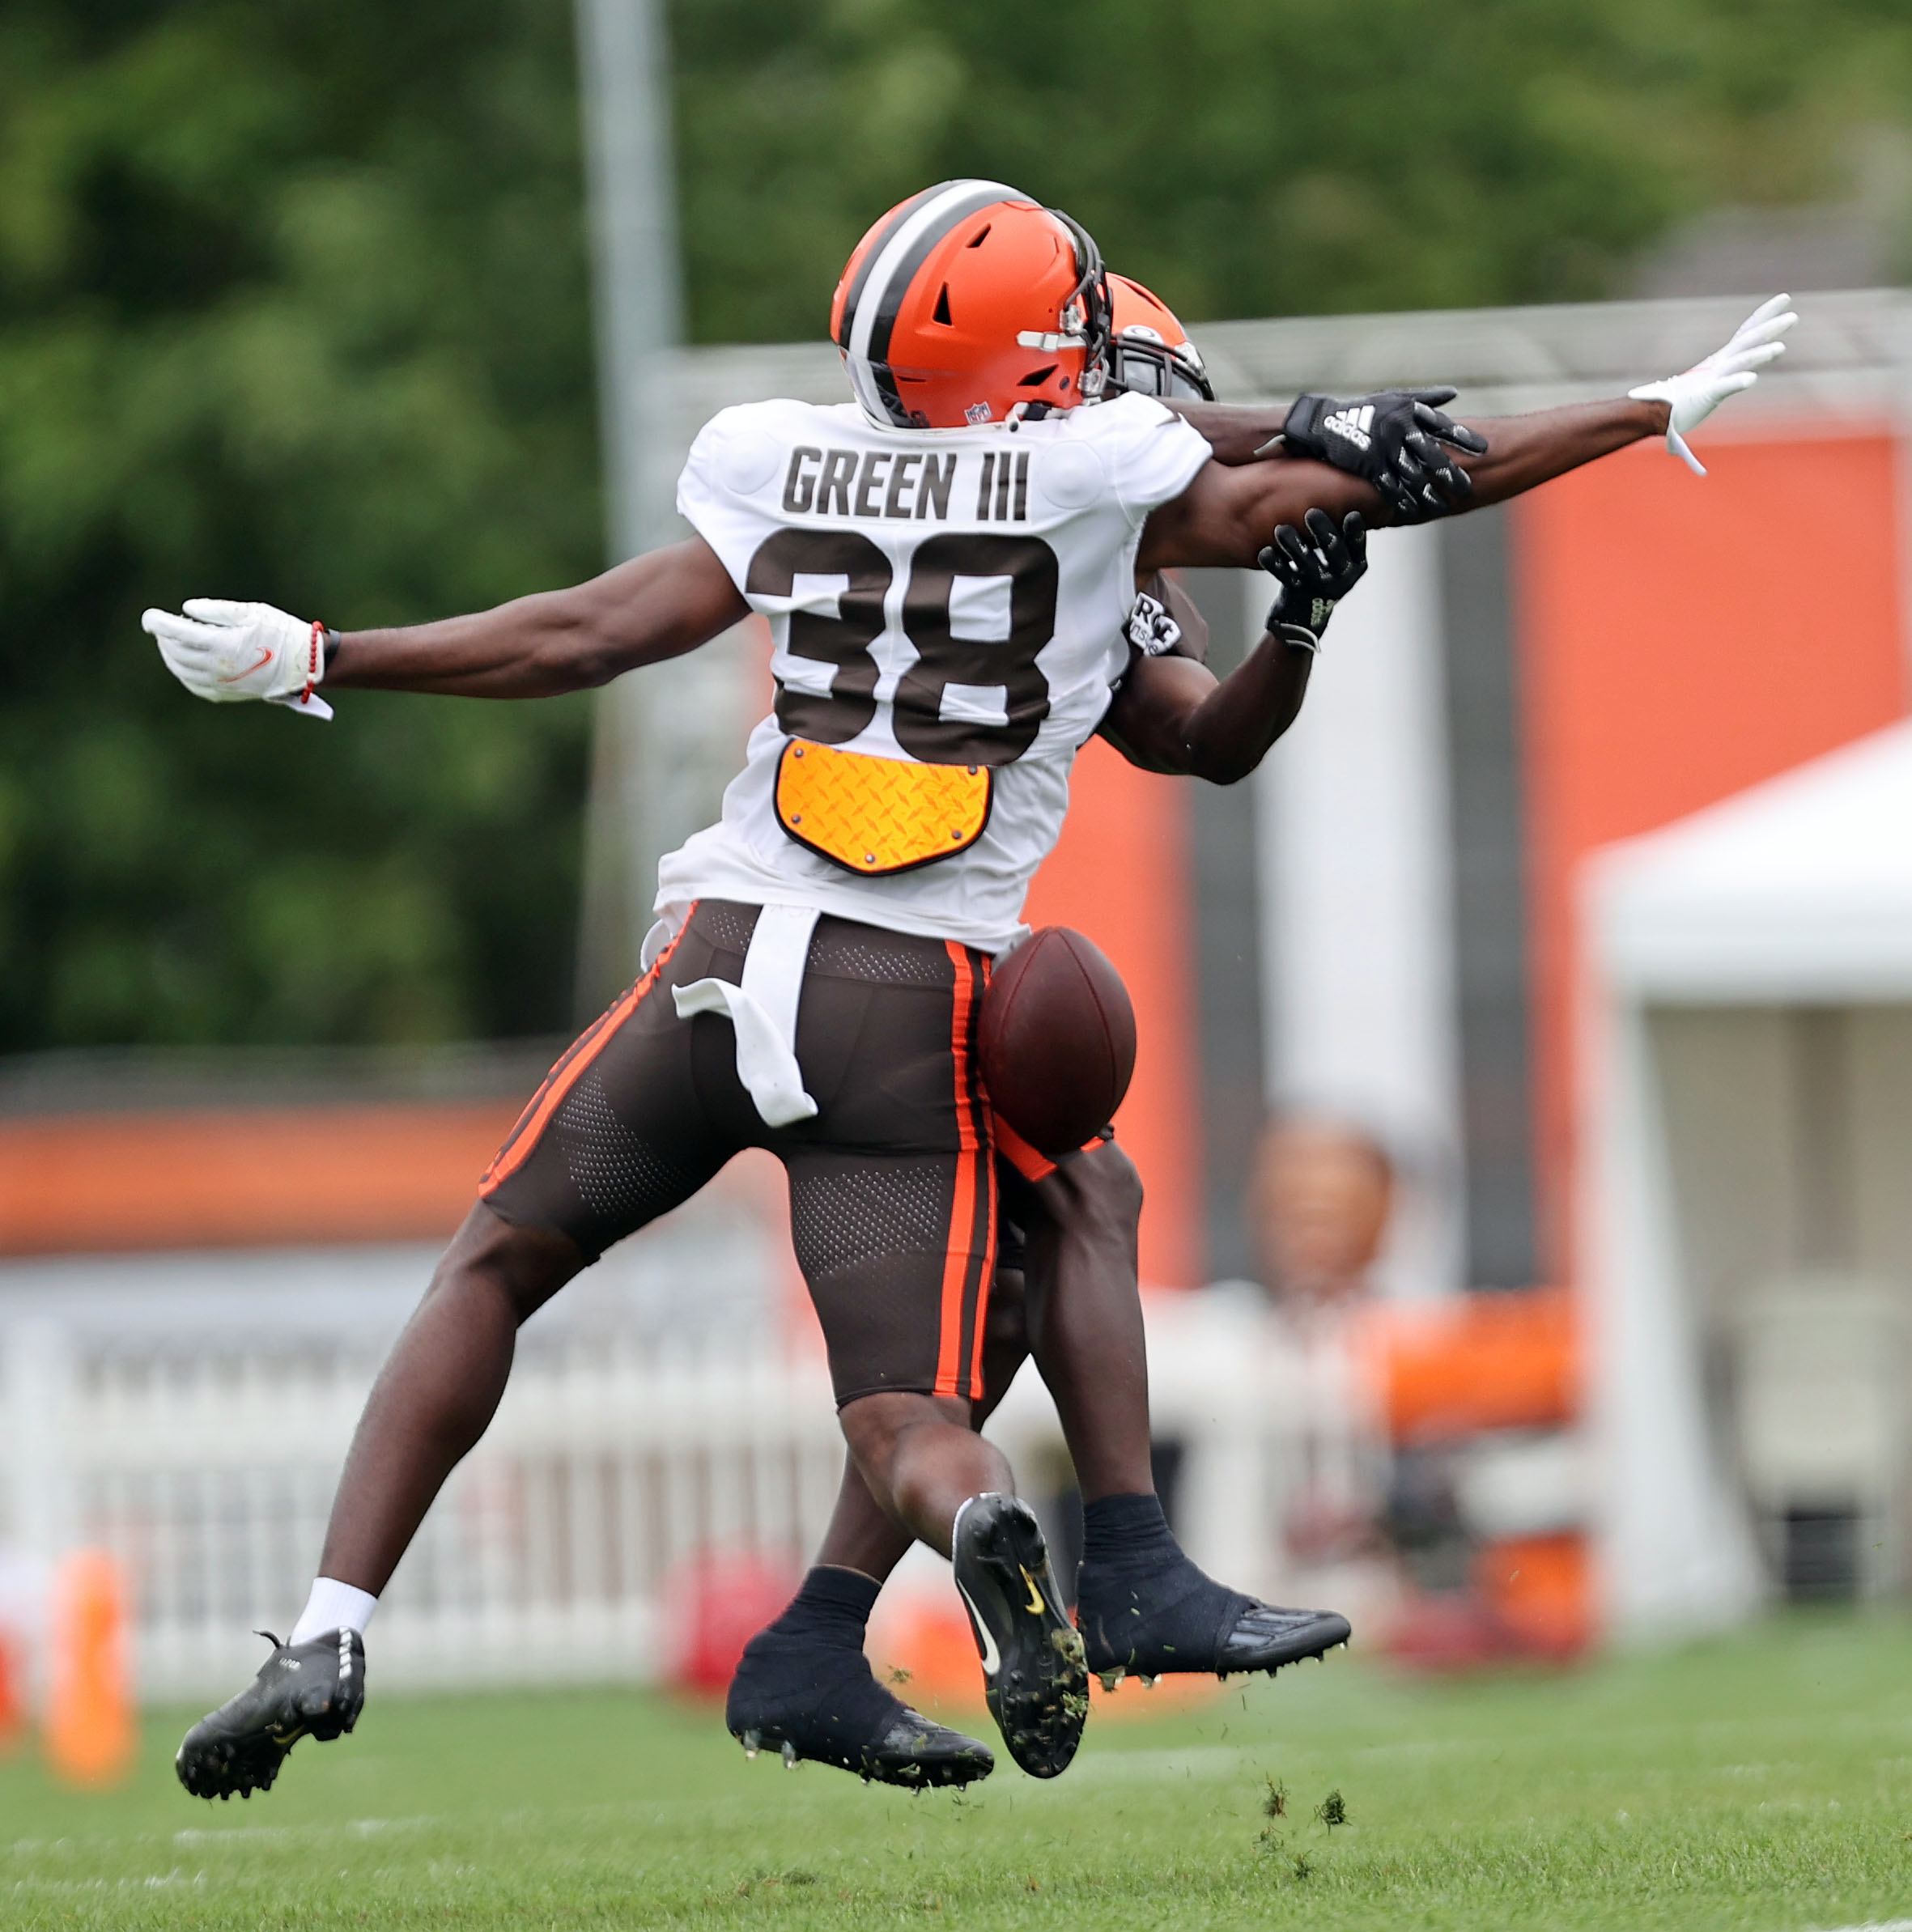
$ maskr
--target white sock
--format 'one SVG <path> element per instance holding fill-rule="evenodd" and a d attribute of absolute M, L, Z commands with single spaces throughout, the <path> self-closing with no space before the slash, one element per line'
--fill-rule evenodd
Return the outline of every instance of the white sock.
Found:
<path fill-rule="evenodd" d="M 334 1629 L 348 1628 L 363 1634 L 377 1607 L 379 1598 L 363 1590 L 326 1577 L 316 1578 L 305 1608 L 287 1641 L 293 1645 L 302 1644 Z"/>

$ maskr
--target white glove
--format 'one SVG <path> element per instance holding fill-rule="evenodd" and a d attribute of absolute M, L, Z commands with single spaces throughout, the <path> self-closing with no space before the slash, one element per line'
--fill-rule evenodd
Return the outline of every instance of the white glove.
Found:
<path fill-rule="evenodd" d="M 142 627 L 154 637 L 167 666 L 192 694 L 213 703 L 263 698 L 318 719 L 330 720 L 333 708 L 311 692 L 324 675 L 323 627 L 297 618 L 267 604 L 202 598 L 186 601 L 183 617 L 151 608 L 142 614 Z"/>
<path fill-rule="evenodd" d="M 1784 353 L 1785 345 L 1778 339 L 1798 321 L 1787 295 L 1779 295 L 1762 304 L 1740 327 L 1728 343 L 1682 374 L 1629 390 L 1629 399 L 1665 401 L 1670 406 L 1667 446 L 1701 477 L 1707 473 L 1685 441 L 1685 435 L 1702 422 L 1728 395 L 1751 387 L 1757 379 L 1757 370 Z"/>

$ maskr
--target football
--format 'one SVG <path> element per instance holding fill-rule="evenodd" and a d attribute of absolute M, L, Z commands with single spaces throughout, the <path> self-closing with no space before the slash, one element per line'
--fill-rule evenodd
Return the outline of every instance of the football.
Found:
<path fill-rule="evenodd" d="M 1080 1148 L 1108 1123 L 1126 1093 L 1134 1068 L 1137 1035 L 1133 1008 L 1123 981 L 1106 955 L 1083 934 L 1064 927 L 1039 928 L 997 968 L 984 1001 L 979 1026 L 980 1067 L 994 1110 L 1021 1137 L 1051 1157 Z"/>

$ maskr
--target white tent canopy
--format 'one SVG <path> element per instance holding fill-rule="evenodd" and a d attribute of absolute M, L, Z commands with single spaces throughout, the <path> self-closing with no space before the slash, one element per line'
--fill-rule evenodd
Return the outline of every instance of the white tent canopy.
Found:
<path fill-rule="evenodd" d="M 1595 861 L 1592 899 L 1599 966 L 1614 987 L 1652 1000 L 1855 1000 L 1903 998 L 1912 993 L 1912 721 L 1893 726 L 1659 831 L 1611 849 Z"/>
<path fill-rule="evenodd" d="M 1591 1399 L 1604 1464 L 1601 1571 L 1614 1630 L 1621 1637 L 1717 1624 L 1747 1611 L 1768 1589 L 1736 1429 L 1706 1372 L 1735 1342 L 1735 1322 L 1774 1289 L 1799 1293 L 1829 1189 L 1814 1161 L 1838 1164 L 1830 1189 L 1850 1237 L 1836 1259 L 1848 1277 L 1866 1273 L 1912 1309 L 1912 1222 L 1900 1208 L 1901 1156 L 1912 1140 L 1912 723 L 1893 726 L 1664 829 L 1597 854 L 1585 873 L 1583 1044 L 1588 1057 L 1577 1221 L 1591 1337 Z M 1807 1061 L 1829 1017 L 1837 1048 L 1832 1077 Z M 1799 1110 L 1815 1103 L 1833 1112 L 1816 1123 Z"/>

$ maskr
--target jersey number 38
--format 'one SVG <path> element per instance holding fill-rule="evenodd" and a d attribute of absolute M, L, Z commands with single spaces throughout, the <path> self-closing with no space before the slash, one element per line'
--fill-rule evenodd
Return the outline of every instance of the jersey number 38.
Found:
<path fill-rule="evenodd" d="M 945 533 L 927 537 L 913 552 L 903 601 L 902 627 L 920 655 L 897 685 L 892 721 L 898 743 L 911 757 L 926 763 L 999 766 L 1014 762 L 1030 746 L 1050 709 L 1048 684 L 1035 660 L 1055 634 L 1059 575 L 1056 555 L 1047 542 L 1030 536 Z M 751 558 L 745 587 L 747 596 L 791 597 L 799 575 L 845 579 L 835 618 L 799 609 L 789 616 L 788 652 L 834 667 L 830 689 L 821 695 L 780 684 L 774 711 L 780 727 L 789 736 L 835 746 L 857 737 L 876 715 L 879 667 L 871 648 L 885 628 L 885 600 L 894 574 L 888 557 L 869 538 L 855 532 L 787 528 L 768 538 Z M 1007 637 L 986 640 L 953 635 L 952 601 L 958 578 L 1009 580 L 1009 626 Z"/>

